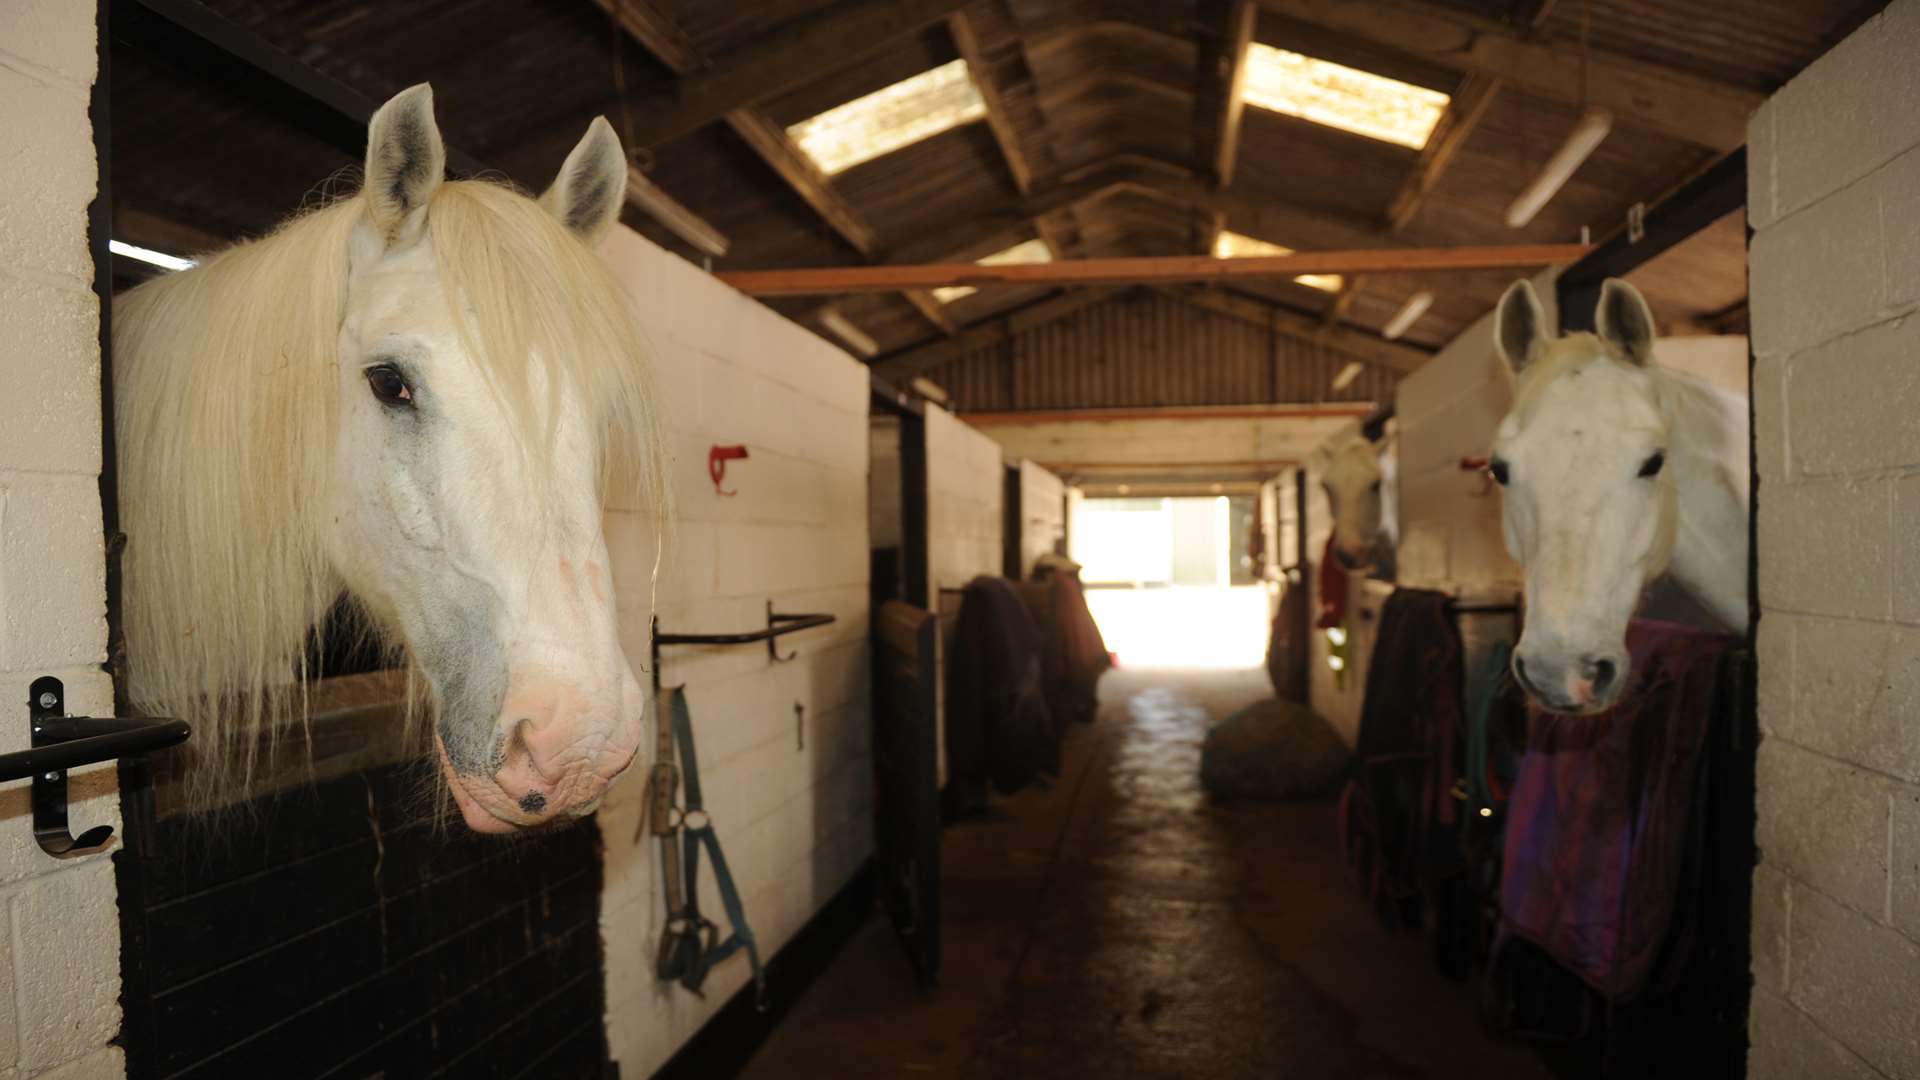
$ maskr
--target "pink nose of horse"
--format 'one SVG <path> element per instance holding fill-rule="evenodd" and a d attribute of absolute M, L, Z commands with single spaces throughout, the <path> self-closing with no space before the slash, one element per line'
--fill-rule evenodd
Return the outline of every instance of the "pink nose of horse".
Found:
<path fill-rule="evenodd" d="M 468 825 L 479 832 L 500 832 L 543 825 L 560 818 L 591 813 L 608 787 L 636 757 L 641 735 L 640 717 L 597 708 L 569 689 L 549 684 L 510 692 L 498 724 L 504 738 L 500 769 L 490 778 L 454 777 L 455 792 Z"/>
<path fill-rule="evenodd" d="M 1626 666 L 1626 658 L 1597 655 L 1582 656 L 1564 665 L 1548 658 L 1515 654 L 1513 670 L 1521 685 L 1537 700 L 1552 710 L 1566 712 L 1584 712 L 1597 711 L 1611 705 L 1619 695 Z"/>

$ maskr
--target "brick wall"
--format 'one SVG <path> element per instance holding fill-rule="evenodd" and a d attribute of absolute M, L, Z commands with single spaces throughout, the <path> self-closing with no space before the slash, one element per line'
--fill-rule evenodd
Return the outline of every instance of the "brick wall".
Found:
<path fill-rule="evenodd" d="M 1898 0 L 1786 86 L 1754 116 L 1750 129 L 1750 250 L 1757 453 L 1760 665 L 1759 842 L 1763 857 L 1755 881 L 1751 1075 L 1758 1077 L 1920 1077 L 1920 1028 L 1914 1005 L 1920 982 L 1920 540 L 1920 109 L 1920 0 Z"/>
<path fill-rule="evenodd" d="M 677 498 L 656 599 L 662 627 L 682 632 L 723 632 L 764 627 L 768 599 L 782 612 L 834 612 L 837 623 L 780 639 L 780 651 L 800 654 L 793 662 L 771 663 L 764 646 L 667 648 L 663 682 L 686 685 L 698 746 L 704 792 L 762 951 L 769 958 L 846 883 L 872 850 L 868 656 L 868 373 L 845 353 L 623 227 L 603 249 L 634 298 L 651 343 Z M 750 978 L 744 953 L 725 962 L 709 979 L 704 1000 L 655 980 L 651 967 L 664 918 L 656 844 L 641 831 L 644 778 L 637 769 L 610 796 L 599 817 L 606 850 L 604 910 L 609 1051 L 626 1076 L 649 1076 Z M 606 517 L 625 646 L 638 671 L 647 663 L 654 525 L 639 507 L 615 506 Z M 715 444 L 745 444 L 751 457 L 728 463 L 723 497 L 707 477 L 708 448 Z M 708 876 L 701 908 L 724 922 Z"/>
<path fill-rule="evenodd" d="M 112 686 L 99 668 L 105 650 L 103 538 L 97 480 L 100 464 L 98 313 L 87 233 L 87 209 L 97 186 L 88 102 L 96 68 L 93 5 L 62 0 L 0 1 L 0 131 L 5 132 L 0 207 L 0 575 L 0 753 L 26 748 L 26 686 L 42 673 L 64 679 L 69 710 L 111 716 Z M 105 855 L 58 861 L 44 855 L 31 838 L 28 786 L 19 781 L 0 792 L 0 901 L 8 926 L 0 947 L 0 1076 L 120 1076 L 125 1070 L 119 1051 L 104 1044 L 120 1029 L 118 937 L 113 868 Z M 74 774 L 73 830 L 119 822 L 118 797 L 111 765 Z"/>

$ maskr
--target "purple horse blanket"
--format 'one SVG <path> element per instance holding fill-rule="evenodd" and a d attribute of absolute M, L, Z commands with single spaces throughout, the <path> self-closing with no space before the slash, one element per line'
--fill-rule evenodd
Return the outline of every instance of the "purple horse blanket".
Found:
<path fill-rule="evenodd" d="M 1530 709 L 1528 744 L 1508 808 L 1501 889 L 1502 918 L 1494 950 L 1514 935 L 1534 943 L 1610 1002 L 1631 998 L 1665 973 L 1678 974 L 1690 949 L 1691 919 L 1682 923 L 1681 940 L 1670 941 L 1691 852 L 1704 840 L 1697 814 L 1703 755 L 1720 684 L 1721 658 L 1741 640 L 1668 623 L 1632 622 L 1626 638 L 1631 660 L 1630 684 L 1618 705 L 1596 716 L 1557 715 Z"/>

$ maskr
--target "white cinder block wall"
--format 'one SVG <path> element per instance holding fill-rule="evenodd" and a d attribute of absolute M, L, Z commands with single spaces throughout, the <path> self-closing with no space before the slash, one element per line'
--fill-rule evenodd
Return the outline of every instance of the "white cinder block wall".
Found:
<path fill-rule="evenodd" d="M 1004 565 L 1002 519 L 1004 499 L 1004 459 L 1001 445 L 938 406 L 928 403 L 925 412 L 930 589 L 960 589 L 978 575 L 1002 576 Z M 935 597 L 934 610 L 954 606 Z"/>
<path fill-rule="evenodd" d="M 1031 461 L 1021 461 L 1020 466 L 1022 528 L 1021 532 L 1022 564 L 1019 569 L 1022 578 L 1029 576 L 1038 558 L 1053 552 L 1066 535 L 1064 484 L 1059 477 Z"/>
<path fill-rule="evenodd" d="M 41 0 L 0 1 L 0 171 L 7 179 L 0 186 L 0 753 L 27 748 L 26 691 L 33 678 L 48 673 L 64 680 L 69 711 L 112 716 L 112 687 L 100 667 L 105 655 L 104 546 L 99 491 L 101 413 L 97 305 L 87 233 L 87 210 L 97 186 L 88 103 L 97 63 L 93 4 Z M 119 932 L 113 870 L 107 854 L 62 861 L 44 855 L 31 838 L 29 785 L 19 781 L 0 790 L 0 899 L 8 925 L 0 946 L 0 1076 L 120 1077 L 125 1073 L 121 1052 L 106 1044 L 120 1028 Z M 99 824 L 119 825 L 118 794 L 110 764 L 74 776 L 71 807 L 74 832 Z"/>
<path fill-rule="evenodd" d="M 846 883 L 872 850 L 868 666 L 868 372 L 845 353 L 622 227 L 603 249 L 634 298 L 651 343 L 677 498 L 656 598 L 663 629 L 687 632 L 728 632 L 764 627 L 768 599 L 782 612 L 833 612 L 836 624 L 781 638 L 780 651 L 800 654 L 792 663 L 772 663 L 764 646 L 668 647 L 663 664 L 665 685 L 686 684 L 706 798 L 762 951 L 769 958 Z M 609 1049 L 625 1076 L 650 1075 L 750 978 L 745 954 L 730 959 L 709 978 L 705 1000 L 654 979 L 652 967 L 664 918 L 656 843 L 643 829 L 644 776 L 638 768 L 618 785 L 599 816 L 606 852 L 604 908 Z M 654 522 L 640 508 L 617 507 L 606 517 L 626 650 L 646 682 Z M 727 465 L 724 497 L 707 477 L 708 450 L 713 445 L 745 444 L 750 457 Z M 709 876 L 704 875 L 703 912 L 726 922 Z"/>
<path fill-rule="evenodd" d="M 1787 85 L 1757 113 L 1750 127 L 1750 262 L 1758 471 L 1759 647 L 1759 865 L 1755 882 L 1751 1075 L 1758 1077 L 1920 1077 L 1920 640 L 1920 108 L 1920 0 L 1898 0 Z"/>

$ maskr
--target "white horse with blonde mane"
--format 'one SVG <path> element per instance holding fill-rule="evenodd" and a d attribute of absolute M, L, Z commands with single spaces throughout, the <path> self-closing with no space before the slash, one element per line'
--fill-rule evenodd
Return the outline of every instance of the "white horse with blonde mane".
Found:
<path fill-rule="evenodd" d="M 1311 471 L 1318 473 L 1332 516 L 1334 557 L 1349 571 L 1368 571 L 1382 580 L 1394 579 L 1398 528 L 1393 511 L 1396 501 L 1390 471 L 1392 463 L 1385 447 L 1387 437 L 1376 443 L 1355 428 L 1315 452 L 1309 463 Z"/>
<path fill-rule="evenodd" d="M 592 249 L 619 216 L 628 162 L 608 123 L 596 118 L 538 201 L 498 183 L 443 182 L 445 153 L 424 83 L 391 98 L 371 119 L 363 190 L 117 298 L 114 321 L 114 385 L 125 552 L 124 607 L 130 697 L 146 709 L 189 718 L 195 726 L 189 788 L 200 806 L 253 769 L 260 738 L 303 713 L 307 640 L 342 596 L 349 597 L 431 691 L 434 742 L 446 781 L 469 827 L 482 832 L 511 832 L 590 813 L 641 746 L 644 696 L 620 647 L 602 513 L 605 478 L 620 470 L 661 498 L 660 458 L 639 333 L 623 291 Z"/>
<path fill-rule="evenodd" d="M 1598 712 L 1617 702 L 1630 669 L 1624 633 L 1647 588 L 1663 573 L 1706 610 L 1723 631 L 1744 632 L 1748 625 L 1749 426 L 1745 401 L 1692 376 L 1665 369 L 1653 361 L 1654 320 L 1642 296 L 1627 283 L 1610 278 L 1603 286 L 1596 314 L 1597 332 L 1548 337 L 1542 305 L 1528 282 L 1519 280 L 1504 294 L 1496 314 L 1496 346 L 1517 380 L 1512 409 L 1498 427 L 1489 469 L 1504 489 L 1504 531 L 1507 548 L 1526 571 L 1526 625 L 1512 661 L 1515 677 L 1535 701 L 1556 712 Z"/>

